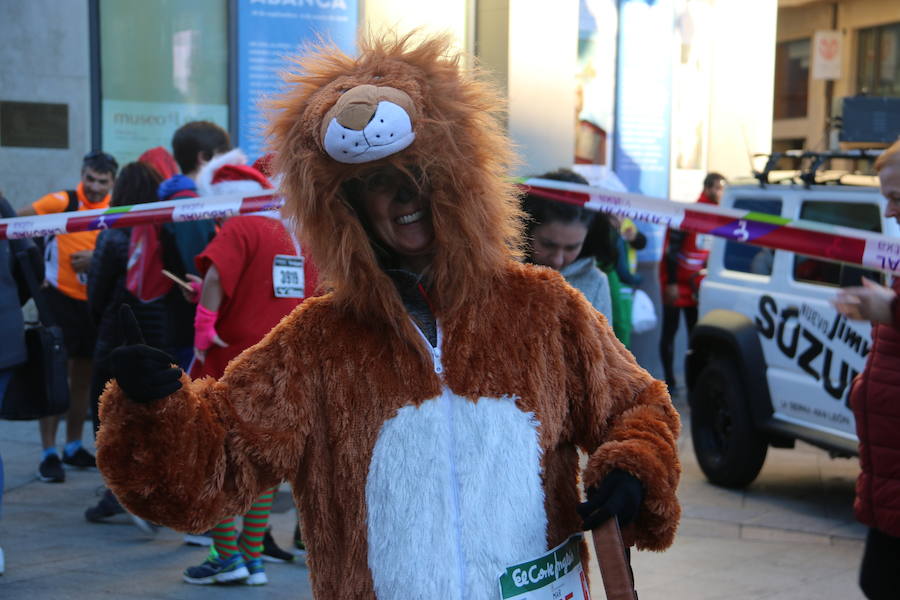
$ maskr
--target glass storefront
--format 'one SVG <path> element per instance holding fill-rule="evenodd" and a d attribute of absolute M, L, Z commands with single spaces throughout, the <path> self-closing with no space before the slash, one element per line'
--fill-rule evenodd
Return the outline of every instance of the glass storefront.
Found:
<path fill-rule="evenodd" d="M 183 123 L 199 119 L 209 120 L 229 129 L 227 0 L 99 0 L 99 12 L 102 148 L 117 157 L 121 164 L 134 160 L 144 151 L 155 146 L 169 147 L 173 132 Z"/>

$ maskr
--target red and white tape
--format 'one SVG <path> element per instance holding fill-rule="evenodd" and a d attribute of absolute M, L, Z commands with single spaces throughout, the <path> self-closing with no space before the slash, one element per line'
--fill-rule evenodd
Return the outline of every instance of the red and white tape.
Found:
<path fill-rule="evenodd" d="M 793 220 L 707 204 L 687 204 L 635 194 L 552 180 L 527 179 L 522 188 L 551 199 L 583 205 L 588 208 L 636 220 L 729 239 L 749 244 L 795 252 L 824 259 L 855 264 L 900 275 L 900 239 L 854 229 L 801 220 Z M 276 195 L 248 196 L 224 195 L 102 209 L 7 219 L 0 219 L 0 239 L 24 238 L 137 225 L 219 218 L 281 208 L 283 200 Z"/>

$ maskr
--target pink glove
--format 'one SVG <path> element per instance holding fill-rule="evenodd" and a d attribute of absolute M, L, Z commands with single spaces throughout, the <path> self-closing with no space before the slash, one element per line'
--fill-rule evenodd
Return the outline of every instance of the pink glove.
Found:
<path fill-rule="evenodd" d="M 192 289 L 191 296 L 192 300 L 190 301 L 193 303 L 198 303 L 201 291 L 202 291 L 202 281 L 192 281 L 194 280 L 188 282 Z"/>
<path fill-rule="evenodd" d="M 194 344 L 195 348 L 204 351 L 208 350 L 217 340 L 221 341 L 218 337 L 215 327 L 218 311 L 212 311 L 206 308 L 202 305 L 198 304 L 196 309 L 194 325 L 195 329 Z"/>

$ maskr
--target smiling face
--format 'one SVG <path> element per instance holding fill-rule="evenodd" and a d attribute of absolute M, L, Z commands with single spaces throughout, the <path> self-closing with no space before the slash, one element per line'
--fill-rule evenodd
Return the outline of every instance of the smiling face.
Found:
<path fill-rule="evenodd" d="M 363 205 L 372 229 L 378 240 L 404 260 L 409 268 L 418 271 L 428 263 L 434 240 L 434 231 L 428 202 L 415 182 L 396 168 L 386 167 L 371 172 L 362 178 L 362 195 Z"/>
<path fill-rule="evenodd" d="M 94 204 L 101 202 L 104 198 L 111 190 L 114 183 L 114 178 L 113 174 L 108 172 L 102 173 L 96 171 L 86 166 L 82 171 L 82 176 L 83 190 L 89 203 Z"/>

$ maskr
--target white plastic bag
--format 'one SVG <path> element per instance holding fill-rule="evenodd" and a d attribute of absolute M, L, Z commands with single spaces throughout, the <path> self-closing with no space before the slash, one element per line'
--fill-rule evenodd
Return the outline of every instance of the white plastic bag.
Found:
<path fill-rule="evenodd" d="M 647 294 L 642 289 L 635 289 L 633 294 L 632 317 L 632 329 L 633 333 L 644 333 L 652 330 L 657 327 L 658 320 L 653 302 Z"/>

